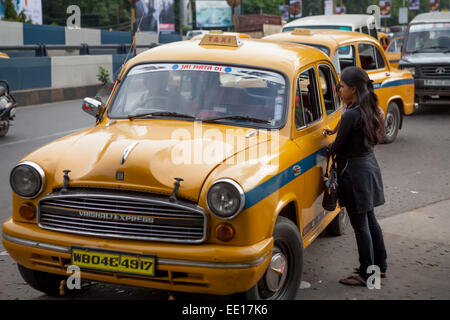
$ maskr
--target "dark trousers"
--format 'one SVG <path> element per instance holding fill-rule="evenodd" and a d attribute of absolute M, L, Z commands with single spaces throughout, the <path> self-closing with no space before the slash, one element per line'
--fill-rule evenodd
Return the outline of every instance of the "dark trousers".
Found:
<path fill-rule="evenodd" d="M 368 212 L 360 213 L 351 212 L 347 210 L 351 224 L 355 232 L 359 256 L 360 268 L 360 274 L 365 280 L 372 274 L 367 274 L 367 268 L 372 265 L 377 265 L 380 269 L 381 272 L 386 272 L 387 268 L 387 261 L 386 263 L 387 256 L 382 231 L 377 221 L 373 210 Z"/>

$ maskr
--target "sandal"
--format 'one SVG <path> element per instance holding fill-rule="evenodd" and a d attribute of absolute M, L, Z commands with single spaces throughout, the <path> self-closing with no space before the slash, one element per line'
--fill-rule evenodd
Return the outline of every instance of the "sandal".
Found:
<path fill-rule="evenodd" d="M 387 278 L 386 272 L 380 272 L 381 279 L 382 278 Z M 361 268 L 357 267 L 355 269 L 354 267 L 354 272 L 358 274 L 360 273 L 360 269 Z"/>
<path fill-rule="evenodd" d="M 346 285 L 355 286 L 359 286 L 366 287 L 367 285 L 366 281 L 359 275 L 355 275 L 357 276 L 351 276 L 347 278 L 339 280 L 339 282 Z"/>

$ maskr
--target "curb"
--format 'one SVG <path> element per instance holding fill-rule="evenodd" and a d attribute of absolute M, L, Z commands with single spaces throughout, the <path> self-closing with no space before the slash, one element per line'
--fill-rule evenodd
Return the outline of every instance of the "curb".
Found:
<path fill-rule="evenodd" d="M 51 88 L 40 89 L 24 90 L 11 91 L 11 93 L 17 102 L 17 107 L 33 105 L 69 100 L 82 99 L 86 97 L 94 97 L 97 93 L 102 87 L 100 83 L 99 85 L 95 85 L 79 87 Z"/>

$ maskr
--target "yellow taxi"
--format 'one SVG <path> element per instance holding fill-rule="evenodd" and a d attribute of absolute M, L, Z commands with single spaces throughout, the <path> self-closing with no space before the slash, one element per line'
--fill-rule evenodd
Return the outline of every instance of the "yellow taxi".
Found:
<path fill-rule="evenodd" d="M 374 85 L 375 91 L 378 97 L 380 106 L 383 110 L 385 114 L 385 124 L 383 136 L 385 143 L 391 143 L 396 139 L 398 132 L 402 127 L 403 119 L 403 115 L 408 115 L 414 112 L 414 80 L 412 74 L 406 71 L 401 71 L 391 67 L 379 42 L 374 38 L 365 34 L 339 30 L 320 30 L 296 29 L 291 32 L 286 32 L 272 35 L 262 38 L 267 41 L 276 42 L 288 42 L 298 44 L 305 44 L 313 46 L 321 50 L 331 58 L 338 73 L 348 66 L 358 66 L 364 69 L 368 74 Z"/>
<path fill-rule="evenodd" d="M 401 58 L 402 49 L 403 45 L 404 38 L 405 37 L 401 36 L 399 37 L 395 37 L 390 43 L 387 49 L 386 50 L 386 56 L 388 59 L 390 65 L 395 68 L 398 68 L 398 65 Z"/>
<path fill-rule="evenodd" d="M 0 53 L 0 58 L 2 58 L 9 59 L 9 58 L 8 54 L 1 52 Z"/>
<path fill-rule="evenodd" d="M 386 50 L 390 42 L 390 40 L 388 34 L 382 32 L 378 32 L 378 39 L 384 50 Z"/>
<path fill-rule="evenodd" d="M 17 262 L 21 275 L 32 287 L 49 294 L 58 294 L 60 283 L 69 278 L 68 268 L 79 268 L 82 279 L 182 292 L 233 295 L 250 299 L 294 299 L 301 280 L 304 251 L 324 229 L 334 236 L 342 234 L 349 221 L 344 210 L 325 211 L 322 206 L 324 188 L 323 177 L 327 164 L 327 147 L 335 140 L 324 131 L 335 128 L 341 117 L 341 104 L 336 94 L 337 74 L 328 56 L 313 47 L 248 39 L 243 41 L 235 35 L 206 35 L 199 41 L 183 41 L 157 47 L 140 54 L 126 63 L 106 104 L 91 98 L 84 99 L 82 109 L 96 118 L 96 125 L 53 142 L 27 155 L 11 170 L 10 181 L 13 192 L 12 217 L 3 224 L 3 245 Z"/>

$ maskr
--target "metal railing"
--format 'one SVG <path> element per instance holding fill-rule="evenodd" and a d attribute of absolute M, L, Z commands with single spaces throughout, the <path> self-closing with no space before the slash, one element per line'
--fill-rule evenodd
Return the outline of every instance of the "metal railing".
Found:
<path fill-rule="evenodd" d="M 0 51 L 5 51 L 7 54 L 7 51 L 35 51 L 35 57 L 44 57 L 48 56 L 48 50 L 79 50 L 79 55 L 89 55 L 91 50 L 117 50 L 116 53 L 119 54 L 125 54 L 129 53 L 131 46 L 130 44 L 115 44 L 93 45 L 89 45 L 84 43 L 79 45 L 64 45 L 42 44 L 31 45 L 15 46 L 0 46 Z M 148 45 L 136 45 L 136 49 L 146 48 L 150 49 L 159 45 L 153 42 Z"/>

